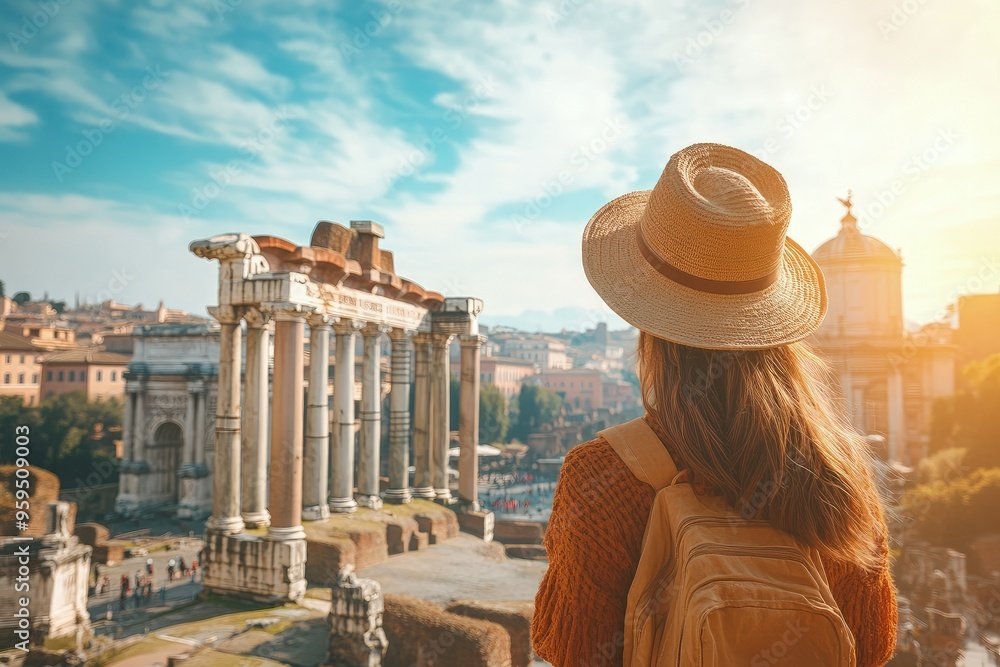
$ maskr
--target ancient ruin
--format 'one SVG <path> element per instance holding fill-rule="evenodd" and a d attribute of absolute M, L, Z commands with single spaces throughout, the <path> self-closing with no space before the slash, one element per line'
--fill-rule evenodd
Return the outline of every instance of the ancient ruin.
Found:
<path fill-rule="evenodd" d="M 190 243 L 194 255 L 219 262 L 219 301 L 210 311 L 220 326 L 214 450 L 198 462 L 197 415 L 212 413 L 210 404 L 193 418 L 194 443 L 186 444 L 179 471 L 204 463 L 211 481 L 211 506 L 204 562 L 205 589 L 212 592 L 266 600 L 298 599 L 305 591 L 306 544 L 302 521 L 323 521 L 332 513 L 352 513 L 360 506 L 376 509 L 384 502 L 407 503 L 411 497 L 430 498 L 468 510 L 477 511 L 479 357 L 482 341 L 476 319 L 483 305 L 477 298 L 445 298 L 395 274 L 392 253 L 378 248 L 384 230 L 372 221 L 352 221 L 349 229 L 331 222 L 318 223 L 309 246 L 299 246 L 278 237 L 228 234 Z M 448 475 L 449 423 L 449 345 L 457 338 L 461 348 L 460 449 L 458 499 L 452 497 Z M 381 393 L 381 335 L 391 339 L 388 489 L 380 489 Z M 364 341 L 359 415 L 355 415 L 355 339 L 359 334 Z M 130 467 L 138 471 L 153 467 L 144 457 L 149 450 L 132 443 Z M 327 376 L 332 345 L 335 362 L 332 392 Z M 146 409 L 136 397 L 129 424 Z M 409 480 L 411 436 L 415 479 Z M 360 421 L 355 460 L 356 421 Z M 268 393 L 268 368 L 274 368 Z"/>

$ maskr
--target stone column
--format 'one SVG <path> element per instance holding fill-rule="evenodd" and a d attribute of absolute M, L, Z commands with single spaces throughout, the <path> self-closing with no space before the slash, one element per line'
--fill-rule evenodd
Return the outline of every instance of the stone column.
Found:
<path fill-rule="evenodd" d="M 240 460 L 241 372 L 242 348 L 241 312 L 230 306 L 218 306 L 209 309 L 210 314 L 220 322 L 220 350 L 215 437 L 215 456 L 212 474 L 212 514 L 207 527 L 217 533 L 239 533 L 244 527 L 240 505 Z"/>
<path fill-rule="evenodd" d="M 270 331 L 273 326 L 269 315 L 259 310 L 247 310 L 245 317 L 247 323 L 246 362 L 244 385 L 245 405 L 243 411 L 242 438 L 242 490 L 241 499 L 243 520 L 247 527 L 263 527 L 269 525 L 269 514 L 267 510 L 268 443 Z"/>
<path fill-rule="evenodd" d="M 133 444 L 133 460 L 137 462 L 145 461 L 146 456 L 145 447 L 145 394 L 146 388 L 144 382 L 137 383 L 135 395 L 135 406 L 133 414 L 132 426 L 133 432 L 132 438 Z"/>
<path fill-rule="evenodd" d="M 450 491 L 448 473 L 448 451 L 450 443 L 450 414 L 449 410 L 450 388 L 450 370 L 449 349 L 452 334 L 432 334 L 431 393 L 431 468 L 436 501 L 446 504 L 450 503 L 452 496 Z"/>
<path fill-rule="evenodd" d="M 477 334 L 460 336 L 461 357 L 460 362 L 460 387 L 459 432 L 460 453 L 459 460 L 459 499 L 469 511 L 479 512 L 478 486 L 479 459 L 478 455 L 479 433 L 480 354 L 485 338 Z"/>
<path fill-rule="evenodd" d="M 355 418 L 354 401 L 355 379 L 355 332 L 360 326 L 356 321 L 345 321 L 334 325 L 336 337 L 336 350 L 334 386 L 334 408 L 337 427 L 331 457 L 331 487 L 328 505 L 331 512 L 348 513 L 356 511 L 357 504 L 354 498 L 354 462 Z"/>
<path fill-rule="evenodd" d="M 410 503 L 411 497 L 409 486 L 410 408 L 410 359 L 411 353 L 410 336 L 412 332 L 401 329 L 393 329 L 390 335 L 392 342 L 390 404 L 389 464 L 389 486 L 386 493 L 386 501 L 401 504 Z"/>
<path fill-rule="evenodd" d="M 381 334 L 389 331 L 387 327 L 370 324 L 363 329 L 364 350 L 362 375 L 361 424 L 358 467 L 358 489 L 357 500 L 360 505 L 373 509 L 380 509 L 382 505 L 380 490 L 381 400 Z"/>
<path fill-rule="evenodd" d="M 330 425 L 329 394 L 329 347 L 332 318 L 325 314 L 316 314 L 309 318 L 310 332 L 310 350 L 308 394 L 306 420 L 305 471 L 305 480 L 303 488 L 303 518 L 312 522 L 329 518 Z"/>
<path fill-rule="evenodd" d="M 413 419 L 414 423 L 413 436 L 414 484 L 412 495 L 418 498 L 435 498 L 431 465 L 431 373 L 430 368 L 431 346 L 431 335 L 424 333 L 414 335 L 414 408 Z"/>
<path fill-rule="evenodd" d="M 127 382 L 125 390 L 125 406 L 123 422 L 123 459 L 126 461 L 131 461 L 135 459 L 134 452 L 134 433 L 135 387 L 132 382 Z"/>
<path fill-rule="evenodd" d="M 897 368 L 890 371 L 887 388 L 888 410 L 887 416 L 888 426 L 887 450 L 888 460 L 905 463 L 906 451 L 905 405 L 904 390 L 904 382 L 901 370 Z"/>
<path fill-rule="evenodd" d="M 201 466 L 206 466 L 206 460 L 205 435 L 206 427 L 207 399 L 207 391 L 203 382 L 196 388 L 194 397 L 195 401 L 195 438 L 194 443 L 195 459 L 195 463 Z"/>
<path fill-rule="evenodd" d="M 304 337 L 306 312 L 298 304 L 278 304 L 270 309 L 275 321 L 273 389 L 273 398 L 271 422 L 271 446 L 269 488 L 270 523 L 267 534 L 269 540 L 280 541 L 304 539 L 305 533 L 302 526 L 303 428 L 304 398 L 303 392 L 304 376 Z"/>
<path fill-rule="evenodd" d="M 193 466 L 195 459 L 195 441 L 197 398 L 196 390 L 198 385 L 193 382 L 189 382 L 187 386 L 188 391 L 186 405 L 184 423 L 184 446 L 182 458 L 182 466 Z"/>

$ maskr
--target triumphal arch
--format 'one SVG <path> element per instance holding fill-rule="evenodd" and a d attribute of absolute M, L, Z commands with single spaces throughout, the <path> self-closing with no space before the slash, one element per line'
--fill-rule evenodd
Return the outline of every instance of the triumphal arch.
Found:
<path fill-rule="evenodd" d="M 384 503 L 405 503 L 414 497 L 429 498 L 477 511 L 479 357 L 482 341 L 476 320 L 483 303 L 474 297 L 446 298 L 396 274 L 392 254 L 378 246 L 385 233 L 375 221 L 352 221 L 349 227 L 320 221 L 307 247 L 277 237 L 226 234 L 190 243 L 193 254 L 219 263 L 218 304 L 208 310 L 220 326 L 214 438 L 211 460 L 211 514 L 206 528 L 205 585 L 208 590 L 274 600 L 299 598 L 305 591 L 306 540 L 302 521 L 323 521 L 332 513 L 354 512 L 359 506 L 378 508 Z M 448 476 L 449 422 L 449 348 L 455 341 L 461 348 L 458 497 L 453 499 Z M 388 489 L 380 489 L 382 339 L 390 339 Z M 356 382 L 356 341 L 362 340 L 361 382 Z M 332 353 L 334 364 L 332 387 L 328 375 Z"/>

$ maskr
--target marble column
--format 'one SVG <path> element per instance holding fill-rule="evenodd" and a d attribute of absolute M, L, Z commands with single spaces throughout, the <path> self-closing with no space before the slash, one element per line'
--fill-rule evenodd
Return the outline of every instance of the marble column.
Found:
<path fill-rule="evenodd" d="M 209 312 L 220 322 L 220 358 L 218 379 L 214 461 L 212 476 L 212 512 L 207 528 L 215 532 L 228 534 L 241 532 L 244 527 L 240 505 L 240 441 L 242 336 L 241 313 L 228 306 L 210 307 Z"/>
<path fill-rule="evenodd" d="M 126 386 L 125 391 L 125 406 L 123 424 L 123 459 L 126 461 L 135 461 L 134 440 L 134 421 L 135 399 L 135 387 L 133 383 L 129 382 Z"/>
<path fill-rule="evenodd" d="M 273 326 L 269 315 L 259 310 L 247 310 L 245 318 L 247 323 L 246 364 L 244 383 L 245 404 L 243 408 L 242 441 L 242 490 L 241 499 L 243 520 L 247 527 L 264 527 L 269 525 L 270 517 L 267 509 L 268 443 L 270 331 Z"/>
<path fill-rule="evenodd" d="M 205 442 L 207 403 L 207 391 L 203 382 L 196 389 L 194 394 L 195 402 L 195 427 L 194 438 L 195 463 L 201 466 L 205 466 L 207 460 Z"/>
<path fill-rule="evenodd" d="M 388 330 L 384 327 L 370 324 L 363 329 L 362 393 L 360 417 L 361 427 L 358 451 L 357 500 L 359 505 L 373 509 L 380 509 L 382 505 L 380 493 L 381 400 L 381 334 Z"/>
<path fill-rule="evenodd" d="M 145 412 L 145 394 L 146 390 L 145 383 L 138 383 L 135 395 L 135 405 L 132 422 L 133 460 L 138 462 L 145 461 L 146 457 L 145 428 L 146 417 Z"/>
<path fill-rule="evenodd" d="M 906 453 L 905 403 L 904 390 L 904 382 L 902 373 L 898 368 L 890 371 L 887 388 L 888 410 L 887 418 L 888 424 L 887 453 L 890 461 L 905 463 Z"/>
<path fill-rule="evenodd" d="M 393 503 L 402 504 L 410 502 L 411 494 L 409 486 L 410 410 L 410 385 L 411 353 L 410 336 L 412 332 L 398 328 L 392 330 L 390 336 L 392 341 L 389 443 L 389 485 L 385 495 L 386 500 Z"/>
<path fill-rule="evenodd" d="M 189 382 L 187 386 L 188 393 L 185 412 L 184 427 L 184 447 L 182 459 L 182 466 L 193 466 L 195 462 L 195 445 L 197 406 L 197 394 L 198 384 L 195 382 Z"/>
<path fill-rule="evenodd" d="M 334 325 L 336 340 L 336 354 L 334 376 L 334 408 L 337 427 L 330 459 L 331 473 L 331 487 L 328 505 L 331 512 L 348 513 L 356 511 L 357 504 L 354 497 L 355 408 L 354 404 L 355 382 L 355 333 L 360 325 L 354 321 L 344 321 Z"/>
<path fill-rule="evenodd" d="M 302 523 L 302 485 L 303 473 L 304 351 L 305 313 L 300 305 L 292 304 L 280 304 L 272 309 L 271 313 L 275 320 L 274 348 L 273 395 L 271 423 L 271 447 L 269 485 L 270 524 L 267 530 L 267 538 L 274 541 L 297 540 L 306 538 Z"/>
<path fill-rule="evenodd" d="M 480 354 L 485 337 L 476 334 L 460 336 L 460 380 L 459 435 L 460 450 L 459 463 L 459 500 L 466 508 L 474 512 L 479 511 L 478 486 L 479 459 L 478 455 L 479 433 Z"/>
<path fill-rule="evenodd" d="M 412 496 L 419 498 L 435 498 L 431 465 L 431 373 L 430 368 L 431 346 L 431 335 L 424 333 L 419 333 L 413 337 L 414 351 L 414 384 L 413 443 L 414 477 Z"/>
<path fill-rule="evenodd" d="M 452 500 L 449 483 L 448 470 L 448 452 L 450 444 L 450 370 L 449 349 L 452 334 L 433 334 L 432 340 L 431 385 L 431 468 L 436 502 L 447 504 Z"/>
<path fill-rule="evenodd" d="M 316 314 L 309 318 L 310 336 L 309 383 L 306 413 L 305 478 L 303 489 L 303 519 L 313 521 L 326 520 L 329 516 L 330 426 L 329 393 L 329 351 L 330 335 L 333 319 L 329 315 Z"/>

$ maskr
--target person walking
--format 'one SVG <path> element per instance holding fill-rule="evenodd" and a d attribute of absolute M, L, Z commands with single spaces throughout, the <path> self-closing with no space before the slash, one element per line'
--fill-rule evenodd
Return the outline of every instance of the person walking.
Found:
<path fill-rule="evenodd" d="M 764 664 L 873 667 L 886 664 L 894 652 L 897 617 L 896 593 L 889 569 L 888 534 L 867 443 L 849 424 L 827 381 L 828 368 L 804 340 L 816 331 L 829 309 L 823 273 L 805 250 L 786 236 L 792 213 L 787 183 L 774 168 L 738 149 L 716 144 L 696 144 L 673 154 L 653 190 L 629 193 L 609 202 L 592 217 L 583 233 L 582 258 L 588 281 L 612 310 L 638 329 L 637 365 L 645 416 L 602 431 L 596 439 L 569 450 L 562 467 L 545 536 L 549 565 L 536 596 L 531 635 L 536 653 L 556 667 L 598 664 L 637 666 Z"/>

